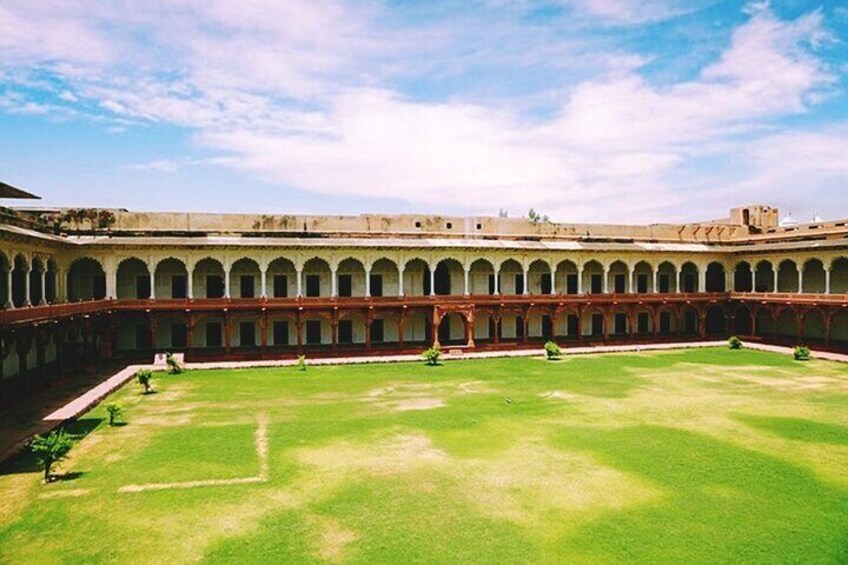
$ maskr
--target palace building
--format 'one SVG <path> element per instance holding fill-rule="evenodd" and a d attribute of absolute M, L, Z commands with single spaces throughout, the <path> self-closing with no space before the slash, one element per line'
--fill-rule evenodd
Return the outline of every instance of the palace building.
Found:
<path fill-rule="evenodd" d="M 616 225 L 561 224 L 509 218 L 406 215 L 318 216 L 130 212 L 125 210 L 0 208 L 0 296 L 4 305 L 0 315 L 0 403 L 18 397 L 82 363 L 111 358 L 148 359 L 154 351 L 184 351 L 188 359 L 270 359 L 301 354 L 319 356 L 417 352 L 435 343 L 452 350 L 535 347 L 551 338 L 561 344 L 707 339 L 734 334 L 770 342 L 807 343 L 823 348 L 848 350 L 848 220 L 780 225 L 777 210 L 764 205 L 733 209 L 727 219 L 692 224 Z"/>

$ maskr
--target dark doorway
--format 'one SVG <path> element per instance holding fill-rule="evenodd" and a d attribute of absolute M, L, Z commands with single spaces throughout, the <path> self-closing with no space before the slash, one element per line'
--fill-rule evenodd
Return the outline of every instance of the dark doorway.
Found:
<path fill-rule="evenodd" d="M 384 329 L 384 319 L 375 319 L 371 321 L 370 330 L 370 339 L 372 343 L 381 343 L 385 340 Z"/>
<path fill-rule="evenodd" d="M 519 295 L 524 293 L 524 287 L 525 289 L 524 283 L 525 283 L 523 274 L 515 274 L 515 295 Z"/>
<path fill-rule="evenodd" d="M 240 298 L 255 298 L 255 280 L 253 275 L 241 275 L 240 280 Z"/>
<path fill-rule="evenodd" d="M 222 339 L 222 324 L 219 322 L 208 322 L 206 325 L 206 346 L 212 348 L 218 348 L 222 347 L 223 340 Z"/>
<path fill-rule="evenodd" d="M 638 274 L 636 279 L 637 285 L 637 293 L 648 293 L 648 276 L 644 274 Z"/>
<path fill-rule="evenodd" d="M 321 344 L 322 330 L 322 325 L 321 320 L 306 320 L 306 344 L 311 345 L 317 345 Z"/>
<path fill-rule="evenodd" d="M 645 312 L 642 312 L 637 314 L 637 332 L 641 334 L 647 334 L 649 331 L 649 321 L 650 319 L 649 314 Z"/>
<path fill-rule="evenodd" d="M 183 349 L 187 347 L 187 325 L 184 323 L 173 323 L 171 326 L 171 347 L 178 349 Z"/>
<path fill-rule="evenodd" d="M 338 275 L 338 296 L 343 297 L 352 297 L 352 279 L 351 275 L 347 274 Z"/>
<path fill-rule="evenodd" d="M 224 297 L 224 281 L 222 276 L 216 275 L 208 275 L 206 278 L 206 298 L 210 298 L 215 299 Z"/>
<path fill-rule="evenodd" d="M 450 272 L 447 264 L 443 262 L 439 263 L 435 271 L 435 295 L 451 295 L 451 281 Z"/>
<path fill-rule="evenodd" d="M 370 289 L 370 295 L 374 297 L 383 297 L 383 279 L 382 275 L 378 274 L 372 274 L 369 279 Z"/>
<path fill-rule="evenodd" d="M 591 294 L 601 294 L 603 291 L 603 275 L 597 274 L 593 274 L 591 277 Z"/>
<path fill-rule="evenodd" d="M 551 294 L 552 292 L 553 281 L 551 273 L 543 273 L 541 276 L 541 294 Z"/>
<path fill-rule="evenodd" d="M 592 336 L 597 337 L 602 337 L 604 333 L 604 316 L 601 314 L 593 314 L 591 318 L 592 322 Z"/>
<path fill-rule="evenodd" d="M 136 280 L 136 299 L 146 299 L 150 298 L 151 290 L 151 279 L 149 275 L 139 275 Z"/>
<path fill-rule="evenodd" d="M 572 314 L 568 314 L 567 319 L 567 335 L 574 337 L 578 337 L 579 329 L 579 319 L 577 315 Z"/>
<path fill-rule="evenodd" d="M 671 332 L 671 312 L 661 312 L 659 320 L 660 324 L 660 328 L 659 329 L 660 333 L 666 334 Z"/>
<path fill-rule="evenodd" d="M 106 294 L 106 279 L 105 274 L 98 274 L 93 277 L 92 281 L 93 289 L 93 298 L 98 300 L 105 298 Z"/>
<path fill-rule="evenodd" d="M 616 313 L 614 319 L 614 333 L 618 335 L 622 335 L 627 333 L 627 313 Z"/>
<path fill-rule="evenodd" d="M 313 274 L 306 276 L 306 297 L 320 297 L 320 276 Z"/>
<path fill-rule="evenodd" d="M 569 274 L 566 278 L 567 294 L 578 294 L 578 274 Z"/>
<path fill-rule="evenodd" d="M 658 282 L 659 282 L 659 293 L 670 293 L 670 276 L 667 274 L 660 274 Z"/>
<path fill-rule="evenodd" d="M 438 331 L 439 342 L 443 344 L 447 344 L 451 342 L 451 325 L 449 315 L 442 318 L 439 324 Z"/>
<path fill-rule="evenodd" d="M 252 321 L 244 321 L 239 323 L 239 339 L 240 347 L 254 347 L 256 344 L 256 324 Z"/>
<path fill-rule="evenodd" d="M 554 336 L 554 330 L 552 320 L 549 315 L 543 315 L 541 320 L 542 324 L 542 337 L 548 340 L 552 340 Z"/>
<path fill-rule="evenodd" d="M 525 334 L 525 319 L 521 316 L 515 316 L 516 333 L 516 338 L 524 338 Z"/>
<path fill-rule="evenodd" d="M 289 345 L 288 328 L 288 321 L 275 321 L 273 324 L 273 345 Z"/>
<path fill-rule="evenodd" d="M 288 296 L 288 280 L 287 275 L 274 275 L 273 280 L 273 296 L 276 298 L 284 298 Z"/>
<path fill-rule="evenodd" d="M 614 292 L 620 294 L 626 292 L 626 279 L 625 275 L 621 274 L 614 275 Z"/>
<path fill-rule="evenodd" d="M 187 298 L 187 275 L 173 275 L 171 281 L 171 296 L 175 299 L 183 299 Z"/>
<path fill-rule="evenodd" d="M 353 341 L 353 321 L 350 319 L 339 320 L 338 327 L 338 343 L 343 344 L 351 344 Z"/>

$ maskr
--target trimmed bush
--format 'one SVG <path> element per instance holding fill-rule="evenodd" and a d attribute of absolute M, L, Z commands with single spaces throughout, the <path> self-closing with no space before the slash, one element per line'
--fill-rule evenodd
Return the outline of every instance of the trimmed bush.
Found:
<path fill-rule="evenodd" d="M 51 472 L 53 465 L 67 458 L 68 454 L 73 446 L 73 439 L 71 435 L 62 430 L 50 432 L 47 436 L 36 435 L 30 444 L 30 449 L 35 456 L 39 464 L 43 469 L 43 479 L 45 483 L 50 482 L 52 477 Z"/>
<path fill-rule="evenodd" d="M 546 354 L 548 360 L 552 360 L 559 359 L 562 354 L 561 348 L 553 341 L 548 341 L 544 346 Z"/>
<path fill-rule="evenodd" d="M 438 365 L 442 354 L 440 349 L 437 345 L 424 351 L 422 355 L 425 359 L 427 366 L 434 366 Z"/>
<path fill-rule="evenodd" d="M 794 348 L 794 356 L 795 360 L 800 361 L 808 361 L 811 357 L 811 353 L 809 347 L 803 345 L 799 345 Z"/>
<path fill-rule="evenodd" d="M 306 356 L 304 355 L 299 355 L 297 359 L 297 367 L 299 371 L 301 371 L 305 372 L 307 369 L 307 363 Z"/>
<path fill-rule="evenodd" d="M 109 417 L 109 426 L 115 426 L 116 422 L 120 417 L 122 413 L 122 406 L 118 403 L 107 403 L 105 407 Z"/>
<path fill-rule="evenodd" d="M 743 348 L 743 344 L 740 338 L 736 336 L 731 336 L 728 341 L 729 347 L 732 350 L 738 350 Z"/>
<path fill-rule="evenodd" d="M 149 394 L 153 392 L 151 383 L 153 374 L 151 370 L 147 369 L 140 369 L 136 374 L 137 381 L 144 389 L 143 394 Z"/>
<path fill-rule="evenodd" d="M 179 374 L 183 372 L 184 368 L 174 356 L 172 353 L 166 353 L 166 361 L 167 369 L 170 374 Z"/>

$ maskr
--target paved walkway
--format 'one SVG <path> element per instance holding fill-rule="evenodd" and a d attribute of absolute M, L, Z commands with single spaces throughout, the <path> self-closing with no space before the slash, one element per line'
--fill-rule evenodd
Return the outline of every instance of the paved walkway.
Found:
<path fill-rule="evenodd" d="M 10 414 L 4 414 L 0 421 L 3 425 L 3 430 L 0 434 L 0 462 L 20 451 L 33 435 L 45 433 L 67 421 L 83 414 L 134 377 L 135 373 L 141 368 L 164 369 L 164 366 L 142 365 L 130 365 L 121 369 L 82 394 L 75 388 L 67 389 L 64 404 L 56 403 L 56 391 L 50 396 L 37 396 L 12 413 L 19 419 L 29 413 L 29 422 L 19 421 L 17 426 L 6 426 Z M 580 355 L 602 353 L 625 353 L 660 350 L 673 350 L 725 346 L 727 342 L 722 340 L 676 343 L 575 347 L 563 348 L 563 355 Z M 421 355 L 324 358 L 307 361 L 310 366 L 351 364 L 422 362 Z M 296 365 L 298 360 L 267 360 L 261 361 L 187 363 L 186 369 L 226 369 L 264 367 L 283 367 Z M 540 349 L 482 352 L 461 352 L 452 355 L 450 348 L 445 348 L 443 357 L 445 361 L 472 359 L 538 356 L 544 354 Z M 745 348 L 791 355 L 794 348 L 756 343 L 745 343 Z M 848 363 L 848 355 L 823 352 L 813 352 L 813 358 Z M 41 401 L 41 409 L 32 407 Z M 100 380 L 107 375 L 101 373 Z"/>

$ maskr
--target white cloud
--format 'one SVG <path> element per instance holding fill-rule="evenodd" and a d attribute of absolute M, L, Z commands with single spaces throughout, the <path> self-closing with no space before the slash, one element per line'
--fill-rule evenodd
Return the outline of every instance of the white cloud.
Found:
<path fill-rule="evenodd" d="M 766 6 L 752 7 L 749 21 L 736 29 L 727 48 L 691 80 L 657 87 L 639 73 L 647 58 L 615 50 L 585 57 L 601 62 L 604 74 L 573 85 L 551 118 L 528 118 L 514 106 L 446 97 L 437 102 L 417 100 L 390 86 L 397 75 L 395 53 L 425 62 L 429 48 L 378 27 L 383 8 L 378 4 L 322 0 L 226 2 L 157 0 L 99 11 L 94 0 L 81 0 L 72 10 L 59 3 L 11 3 L 0 8 L 0 21 L 40 36 L 42 26 L 55 36 L 32 46 L 18 33 L 0 38 L 0 55 L 6 61 L 45 66 L 67 83 L 54 94 L 63 102 L 96 104 L 123 127 L 146 121 L 190 128 L 199 147 L 219 155 L 212 162 L 252 174 L 273 184 L 330 195 L 404 200 L 417 206 L 476 212 L 537 207 L 561 219 L 637 220 L 652 217 L 688 197 L 680 187 L 731 186 L 763 187 L 788 169 L 785 140 L 774 134 L 775 120 L 804 113 L 834 86 L 834 77 L 809 48 L 829 40 L 820 11 L 788 22 L 778 20 Z M 581 12 L 627 24 L 664 19 L 694 6 L 656 1 L 570 0 Z M 680 174 L 695 159 L 715 154 L 733 155 L 750 178 L 740 180 L 712 171 L 703 183 L 681 182 Z M 839 141 L 848 138 L 842 130 L 829 132 L 819 143 L 829 179 L 846 171 L 837 167 Z M 127 166 L 131 170 L 174 173 L 185 161 L 165 158 Z M 699 211 L 704 215 L 721 214 L 732 199 L 711 200 Z M 33 101 L 6 95 L 0 104 L 23 112 Z M 139 35 L 151 38 L 145 50 L 135 43 Z M 753 137 L 758 143 L 739 145 L 739 136 Z M 554 43 L 547 52 L 562 55 Z M 436 33 L 426 36 L 450 43 Z M 399 75 L 410 76 L 408 64 Z"/>

